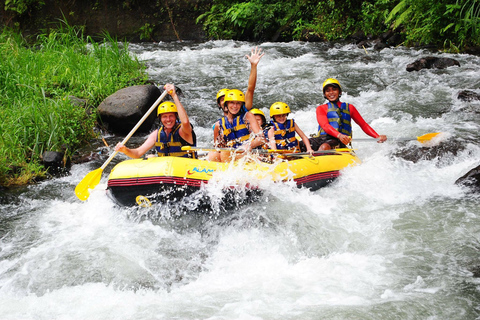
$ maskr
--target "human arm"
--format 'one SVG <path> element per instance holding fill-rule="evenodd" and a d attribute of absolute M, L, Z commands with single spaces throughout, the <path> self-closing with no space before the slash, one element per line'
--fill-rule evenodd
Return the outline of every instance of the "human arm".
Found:
<path fill-rule="evenodd" d="M 156 130 L 151 133 L 143 144 L 137 148 L 133 149 L 128 148 L 119 142 L 115 147 L 115 151 L 121 152 L 132 158 L 139 158 L 142 156 L 155 145 L 158 133 L 158 130 Z"/>
<path fill-rule="evenodd" d="M 214 145 L 216 146 L 218 144 L 220 132 L 220 121 L 217 121 L 214 125 L 213 129 L 214 133 Z"/>
<path fill-rule="evenodd" d="M 378 143 L 382 143 L 387 140 L 387 139 L 386 135 L 380 135 L 365 121 L 356 108 L 352 105 L 350 105 L 350 111 L 351 117 L 360 127 L 366 134 L 374 138 L 378 139 Z"/>
<path fill-rule="evenodd" d="M 181 123 L 181 127 L 179 133 L 182 138 L 189 143 L 193 145 L 193 130 L 191 125 L 189 121 L 189 118 L 185 109 L 180 101 L 176 92 L 174 84 L 169 84 L 167 83 L 164 87 L 173 99 L 175 104 L 177 108 L 177 112 L 179 119 Z"/>
<path fill-rule="evenodd" d="M 274 133 L 274 129 L 272 126 L 268 131 L 268 137 L 269 141 L 268 141 L 270 149 L 276 150 L 277 149 L 275 141 Z"/>
<path fill-rule="evenodd" d="M 304 133 L 295 122 L 295 129 L 296 133 L 300 136 L 305 145 L 307 152 L 312 153 L 314 152 L 311 146 L 310 142 L 308 138 Z"/>
<path fill-rule="evenodd" d="M 262 53 L 262 49 L 258 49 L 258 47 L 254 47 L 256 48 L 251 50 L 251 55 L 246 55 L 247 59 L 251 62 L 251 68 L 249 77 L 247 90 L 245 96 L 245 106 L 248 112 L 253 106 L 253 101 L 254 91 L 256 86 L 257 74 L 257 66 L 260 60 L 264 55 L 266 53 Z"/>
<path fill-rule="evenodd" d="M 322 105 L 318 106 L 316 110 L 317 120 L 321 128 L 329 135 L 338 138 L 343 144 L 347 145 L 351 141 L 351 137 L 347 135 L 343 134 L 339 132 L 333 127 L 329 123 L 327 115 L 328 107 L 327 103 Z M 380 140 L 377 142 L 384 142 L 387 138 L 386 136 L 377 134 L 374 129 L 365 121 L 358 111 L 354 106 L 349 104 L 351 119 L 356 122 L 366 134 Z"/>
<path fill-rule="evenodd" d="M 265 143 L 263 133 L 256 120 L 254 114 L 247 112 L 245 115 L 245 120 L 249 125 L 249 131 L 255 135 L 255 137 L 252 141 L 247 144 L 245 150 L 249 151 L 250 150 Z"/>

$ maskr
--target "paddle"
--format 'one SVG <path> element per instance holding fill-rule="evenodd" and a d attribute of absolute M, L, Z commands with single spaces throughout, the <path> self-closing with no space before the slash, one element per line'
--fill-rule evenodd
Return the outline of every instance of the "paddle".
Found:
<path fill-rule="evenodd" d="M 418 137 L 414 138 L 394 138 L 389 140 L 398 141 L 414 141 L 416 140 L 420 142 L 420 143 L 424 143 L 429 141 L 433 138 L 440 134 L 442 132 L 438 132 L 434 133 L 428 133 Z M 359 139 L 355 139 L 351 140 L 354 142 L 359 141 L 370 141 L 368 142 L 374 141 L 378 141 L 378 139 L 370 138 L 361 138 Z"/>
<path fill-rule="evenodd" d="M 182 149 L 184 151 L 191 151 L 189 152 L 198 151 L 209 151 L 207 152 L 214 151 L 219 152 L 224 151 L 233 152 L 237 152 L 241 153 L 246 151 L 242 149 L 232 148 L 207 148 L 203 147 L 187 146 L 183 146 Z M 284 150 L 264 149 L 252 149 L 251 152 L 255 153 L 259 153 L 263 154 L 268 153 L 290 153 L 293 151 L 289 150 Z"/>
<path fill-rule="evenodd" d="M 181 150 L 182 149 L 184 151 L 206 151 L 210 152 L 211 151 L 218 151 L 216 152 L 224 151 L 228 151 L 235 152 L 233 151 L 242 152 L 244 151 L 243 149 L 229 148 L 208 148 L 204 147 L 186 146 L 182 146 Z"/>
<path fill-rule="evenodd" d="M 78 198 L 83 201 L 87 200 L 90 195 L 90 190 L 94 189 L 100 181 L 103 170 L 108 165 L 118 152 L 119 151 L 115 151 L 104 163 L 101 167 L 88 173 L 76 187 L 75 189 L 75 193 Z M 120 144 L 125 144 L 140 126 L 153 111 L 157 106 L 164 98 L 168 92 L 165 90 L 162 94 L 154 103 L 150 108 L 139 121 L 136 125 L 124 139 Z"/>
<path fill-rule="evenodd" d="M 315 156 L 325 154 L 333 154 L 340 155 L 343 153 L 348 153 L 353 151 L 355 149 L 345 148 L 337 148 L 339 149 L 323 150 L 315 151 L 311 154 L 307 152 L 293 153 L 284 153 L 281 155 L 285 156 L 298 157 L 311 156 Z"/>
<path fill-rule="evenodd" d="M 281 154 L 285 156 L 305 156 L 311 154 L 307 152 L 296 153 L 289 150 L 264 149 L 253 149 L 252 152 L 255 153 L 265 154 L 266 153 L 276 153 Z M 219 151 L 241 152 L 245 151 L 241 149 L 229 148 L 209 148 L 189 146 L 183 146 L 182 149 L 184 151 L 214 151 L 221 152 Z M 316 151 L 311 155 L 330 154 L 340 154 L 340 152 L 349 152 L 353 150 L 348 148 L 337 148 L 339 149 L 326 150 Z"/>

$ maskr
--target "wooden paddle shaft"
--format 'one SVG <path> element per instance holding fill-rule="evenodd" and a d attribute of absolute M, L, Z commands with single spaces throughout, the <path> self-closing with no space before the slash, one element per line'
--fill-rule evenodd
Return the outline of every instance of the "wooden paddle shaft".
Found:
<path fill-rule="evenodd" d="M 123 140 L 123 141 L 120 143 L 124 145 L 131 137 L 146 119 L 153 111 L 158 105 L 165 97 L 168 93 L 166 89 L 162 94 L 155 102 L 139 121 L 135 126 Z M 119 151 L 115 151 L 105 162 L 101 167 L 102 171 L 108 165 L 118 152 Z"/>

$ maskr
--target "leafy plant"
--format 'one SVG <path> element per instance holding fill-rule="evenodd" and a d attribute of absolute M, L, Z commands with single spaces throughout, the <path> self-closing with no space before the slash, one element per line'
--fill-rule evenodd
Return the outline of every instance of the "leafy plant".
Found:
<path fill-rule="evenodd" d="M 94 136 L 95 114 L 86 113 L 85 108 L 71 103 L 69 95 L 85 100 L 88 105 L 96 106 L 110 94 L 132 83 L 132 79 L 137 79 L 134 83 L 143 83 L 147 78 L 144 65 L 130 55 L 127 44 L 120 43 L 105 33 L 101 42 L 95 41 L 90 37 L 84 37 L 82 29 L 63 24 L 54 30 L 39 35 L 35 43 L 29 44 L 21 36 L 5 29 L 0 36 L 0 95 L 4 98 L 0 100 L 0 115 L 3 119 L 0 123 L 0 184 L 24 183 L 26 178 L 31 179 L 42 172 L 39 160 L 44 150 L 65 151 L 68 156 Z"/>
<path fill-rule="evenodd" d="M 23 14 L 24 13 L 31 7 L 35 5 L 39 6 L 43 6 L 46 2 L 39 0 L 5 0 L 5 4 L 4 7 L 5 11 L 13 11 L 19 14 Z"/>
<path fill-rule="evenodd" d="M 155 26 L 148 23 L 146 23 L 141 27 L 139 28 L 140 34 L 140 39 L 143 40 L 151 40 L 154 38 L 152 37 Z"/>

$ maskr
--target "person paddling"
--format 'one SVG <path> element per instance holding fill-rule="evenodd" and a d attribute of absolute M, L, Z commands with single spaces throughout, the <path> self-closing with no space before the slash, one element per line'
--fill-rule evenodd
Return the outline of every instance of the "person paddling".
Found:
<path fill-rule="evenodd" d="M 120 143 L 116 145 L 115 150 L 123 153 L 132 158 L 139 158 L 152 148 L 155 147 L 158 156 L 196 157 L 196 153 L 190 153 L 181 150 L 181 146 L 196 146 L 196 136 L 185 109 L 179 99 L 173 84 L 166 84 L 164 87 L 173 99 L 174 103 L 169 101 L 161 103 L 158 107 L 157 114 L 161 123 L 161 127 L 150 134 L 146 140 L 140 147 L 133 149 L 128 148 Z"/>
<path fill-rule="evenodd" d="M 323 93 L 328 102 L 317 107 L 316 112 L 317 120 L 319 125 L 317 134 L 312 138 L 309 139 L 311 145 L 314 150 L 328 150 L 339 147 L 345 148 L 351 142 L 352 136 L 352 129 L 351 120 L 355 121 L 366 134 L 377 139 L 380 144 L 387 140 L 387 136 L 378 134 L 363 118 L 355 107 L 351 104 L 339 101 L 342 93 L 342 88 L 338 80 L 331 78 L 327 78 L 323 83 Z"/>

